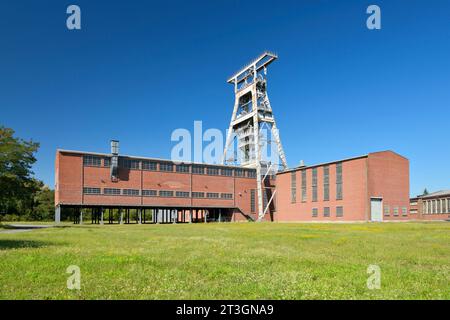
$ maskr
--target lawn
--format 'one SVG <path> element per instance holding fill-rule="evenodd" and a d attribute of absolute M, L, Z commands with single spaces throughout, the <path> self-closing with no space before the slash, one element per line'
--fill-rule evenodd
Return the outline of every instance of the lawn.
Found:
<path fill-rule="evenodd" d="M 62 227 L 12 234 L 0 233 L 0 299 L 450 299 L 450 223 L 411 223 L 359 224 L 304 224 L 258 223 L 151 225 L 88 225 L 80 226 L 66 225 Z M 81 271 L 81 290 L 69 290 L 66 286 L 67 277 L 66 268 L 71 265 L 78 265 Z M 368 266 L 376 264 L 381 268 L 381 289 L 367 289 Z"/>

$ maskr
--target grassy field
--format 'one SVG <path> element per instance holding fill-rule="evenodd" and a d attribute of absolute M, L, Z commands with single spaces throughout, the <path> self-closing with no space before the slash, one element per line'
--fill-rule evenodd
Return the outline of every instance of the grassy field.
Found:
<path fill-rule="evenodd" d="M 450 223 L 325 224 L 276 224 L 236 223 L 234 224 L 146 225 L 67 226 L 14 234 L 0 233 L 0 299 L 381 299 L 450 299 Z M 381 267 L 381 290 L 369 290 L 365 284 L 368 278 L 367 269 L 372 263 Z M 68 290 L 66 267 L 77 264 L 81 270 L 81 290 Z"/>

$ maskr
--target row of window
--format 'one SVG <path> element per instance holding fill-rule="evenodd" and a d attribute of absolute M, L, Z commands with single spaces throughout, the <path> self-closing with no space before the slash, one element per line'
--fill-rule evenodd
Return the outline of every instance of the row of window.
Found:
<path fill-rule="evenodd" d="M 343 217 L 344 213 L 344 211 L 343 206 L 337 206 L 335 209 L 335 216 L 338 217 Z M 324 207 L 322 213 L 323 217 L 331 217 L 332 213 L 330 207 Z M 319 209 L 317 208 L 313 208 L 312 211 L 312 217 L 314 218 L 319 216 Z"/>
<path fill-rule="evenodd" d="M 423 214 L 439 214 L 450 213 L 450 198 L 446 199 L 442 199 L 428 200 L 423 200 Z"/>
<path fill-rule="evenodd" d="M 159 196 L 162 197 L 171 197 L 188 198 L 191 196 L 190 192 L 186 191 L 159 190 L 159 192 L 156 190 L 142 190 L 142 196 L 155 197 Z M 141 194 L 139 189 L 129 189 L 107 188 L 103 188 L 103 195 L 115 195 L 138 196 Z M 233 195 L 232 193 L 198 192 L 192 192 L 192 198 L 199 198 L 222 199 L 233 199 Z M 85 187 L 84 186 L 83 191 L 84 194 L 97 195 L 101 195 L 101 188 Z"/>
<path fill-rule="evenodd" d="M 391 214 L 391 207 L 388 205 L 384 205 L 384 216 L 390 216 Z M 400 208 L 398 206 L 394 206 L 392 209 L 392 215 L 395 216 L 399 216 L 399 210 Z M 401 214 L 403 216 L 407 216 L 408 214 L 408 212 L 407 207 L 401 207 Z"/>
<path fill-rule="evenodd" d="M 190 165 L 184 164 L 174 165 L 173 163 L 152 161 L 148 160 L 138 160 L 126 158 L 119 158 L 119 167 L 130 169 L 152 171 L 158 171 L 158 165 L 159 167 L 159 171 L 170 172 L 186 173 L 190 173 L 192 168 L 192 173 L 202 175 L 211 175 L 232 176 L 241 177 L 256 178 L 256 171 L 251 169 L 231 168 L 223 168 L 199 165 Z M 103 158 L 103 167 L 109 167 L 111 164 L 111 159 L 98 156 L 88 155 L 83 155 L 83 162 L 84 166 L 90 166 L 101 167 Z"/>
<path fill-rule="evenodd" d="M 336 163 L 336 200 L 343 200 L 343 192 L 342 163 Z M 322 167 L 323 173 L 323 201 L 330 201 L 329 176 L 329 166 L 327 165 Z M 318 199 L 318 168 L 311 168 L 312 174 L 312 180 L 311 184 L 312 192 L 312 201 L 317 203 Z M 306 203 L 307 199 L 307 169 L 301 169 L 301 201 Z M 291 202 L 296 204 L 297 200 L 297 176 L 294 170 L 291 174 Z"/>

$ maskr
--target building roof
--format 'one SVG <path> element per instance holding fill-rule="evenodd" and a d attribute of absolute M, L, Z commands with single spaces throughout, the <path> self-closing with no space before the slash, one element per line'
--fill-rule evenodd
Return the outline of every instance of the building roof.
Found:
<path fill-rule="evenodd" d="M 394 154 L 402 158 L 407 159 L 407 158 L 391 150 L 384 150 L 382 151 L 373 152 L 366 154 L 362 155 L 338 160 L 310 165 L 300 166 L 295 167 L 286 169 L 278 172 L 278 174 L 281 174 L 299 170 L 317 167 L 334 164 L 336 163 L 354 160 L 369 157 L 369 155 L 373 155 L 375 154 L 389 152 Z"/>
<path fill-rule="evenodd" d="M 432 198 L 437 197 L 450 196 L 450 190 L 442 190 L 438 191 L 435 192 L 431 193 L 430 193 L 426 195 L 420 195 L 416 197 L 418 198 L 423 198 L 421 199 Z"/>
<path fill-rule="evenodd" d="M 333 164 L 335 163 L 347 161 L 359 159 L 368 157 L 368 154 L 364 155 L 338 160 L 327 162 L 311 165 L 299 166 L 292 168 L 291 168 L 278 172 L 278 174 L 288 173 L 289 172 L 296 171 L 304 169 L 312 168 L 321 166 Z"/>

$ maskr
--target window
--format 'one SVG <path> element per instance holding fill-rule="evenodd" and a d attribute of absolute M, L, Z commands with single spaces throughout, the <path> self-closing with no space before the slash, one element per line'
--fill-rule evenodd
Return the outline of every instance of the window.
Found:
<path fill-rule="evenodd" d="M 135 189 L 123 189 L 122 191 L 122 195 L 133 196 L 139 196 L 139 190 Z"/>
<path fill-rule="evenodd" d="M 233 199 L 233 194 L 231 193 L 221 193 L 221 198 L 224 199 Z"/>
<path fill-rule="evenodd" d="M 430 213 L 435 214 L 437 212 L 436 209 L 436 200 L 432 200 L 432 212 Z"/>
<path fill-rule="evenodd" d="M 120 195 L 120 189 L 114 188 L 104 188 L 104 194 L 107 195 Z"/>
<path fill-rule="evenodd" d="M 256 212 L 255 197 L 256 197 L 255 194 L 255 189 L 251 189 L 250 192 L 251 190 L 250 199 L 250 208 L 251 212 Z"/>
<path fill-rule="evenodd" d="M 159 192 L 159 196 L 162 197 L 173 197 L 174 194 L 173 191 L 160 190 Z"/>
<path fill-rule="evenodd" d="M 180 191 L 176 191 L 176 197 L 187 198 L 191 197 L 190 196 L 190 193 L 188 192 Z"/>
<path fill-rule="evenodd" d="M 330 208 L 328 207 L 324 207 L 323 216 L 326 217 L 330 217 Z"/>
<path fill-rule="evenodd" d="M 342 186 L 343 182 L 342 175 L 342 163 L 337 163 L 336 166 L 336 200 L 342 200 L 343 198 L 343 190 Z"/>
<path fill-rule="evenodd" d="M 84 155 L 83 158 L 83 165 L 86 166 L 95 166 L 100 167 L 101 165 L 101 157 L 97 156 L 88 155 Z"/>
<path fill-rule="evenodd" d="M 337 206 L 336 209 L 336 217 L 343 217 L 344 213 L 343 208 L 342 206 Z"/>
<path fill-rule="evenodd" d="M 171 172 L 173 172 L 173 164 L 171 163 L 160 163 L 160 171 Z"/>
<path fill-rule="evenodd" d="M 301 172 L 302 180 L 301 185 L 302 183 L 302 197 L 301 201 L 304 202 L 306 202 L 307 198 L 307 180 L 306 171 L 304 168 Z"/>
<path fill-rule="evenodd" d="M 317 192 L 317 168 L 313 168 L 312 171 L 312 201 L 315 202 L 316 202 L 318 197 Z"/>
<path fill-rule="evenodd" d="M 390 209 L 389 205 L 384 205 L 384 216 L 390 216 Z"/>
<path fill-rule="evenodd" d="M 244 177 L 244 175 L 245 171 L 242 169 L 235 169 L 235 176 L 238 177 Z"/>
<path fill-rule="evenodd" d="M 185 165 L 181 164 L 183 165 L 177 165 L 176 168 L 176 172 L 189 173 L 189 165 Z"/>
<path fill-rule="evenodd" d="M 442 205 L 442 213 L 444 213 L 448 212 L 447 207 L 447 203 L 446 199 L 441 199 Z"/>
<path fill-rule="evenodd" d="M 291 203 L 296 203 L 296 173 L 297 172 L 293 171 L 291 173 Z"/>
<path fill-rule="evenodd" d="M 394 207 L 393 212 L 394 216 L 398 216 L 399 214 L 399 208 L 398 207 Z"/>
<path fill-rule="evenodd" d="M 436 213 L 440 214 L 442 212 L 441 209 L 441 202 L 438 198 L 438 200 L 436 200 L 437 204 L 437 209 Z"/>
<path fill-rule="evenodd" d="M 192 168 L 192 173 L 195 174 L 203 174 L 201 175 L 205 174 L 204 170 L 204 166 L 197 165 L 193 165 Z"/>
<path fill-rule="evenodd" d="M 126 158 L 119 158 L 119 166 L 128 169 L 139 169 L 139 160 L 134 160 Z"/>
<path fill-rule="evenodd" d="M 228 168 L 222 168 L 221 171 L 221 175 L 226 176 L 232 176 L 233 174 L 233 170 Z"/>
<path fill-rule="evenodd" d="M 447 212 L 450 213 L 450 199 L 447 199 Z"/>
<path fill-rule="evenodd" d="M 101 190 L 100 188 L 84 187 L 83 189 L 83 193 L 86 194 L 101 194 Z"/>
<path fill-rule="evenodd" d="M 204 198 L 205 196 L 204 192 L 192 192 L 192 198 Z"/>
<path fill-rule="evenodd" d="M 318 217 L 318 208 L 313 208 L 312 211 L 312 217 Z"/>
<path fill-rule="evenodd" d="M 157 171 L 157 162 L 149 161 L 142 161 L 142 170 Z"/>
<path fill-rule="evenodd" d="M 103 158 L 103 166 L 106 167 L 110 167 L 111 165 L 111 158 Z"/>
<path fill-rule="evenodd" d="M 219 169 L 214 167 L 207 167 L 207 174 L 210 175 L 219 175 Z"/>
<path fill-rule="evenodd" d="M 407 216 L 407 207 L 402 207 L 402 216 Z"/>
<path fill-rule="evenodd" d="M 324 201 L 328 201 L 329 199 L 329 166 L 324 166 L 323 169 L 324 181 L 323 179 Z"/>
<path fill-rule="evenodd" d="M 142 190 L 142 195 L 145 196 L 152 197 L 156 197 L 157 195 L 157 191 L 155 190 Z"/>
<path fill-rule="evenodd" d="M 422 210 L 423 214 L 426 214 L 427 213 L 428 205 L 427 207 L 428 203 L 427 201 L 423 201 L 422 206 Z"/>
<path fill-rule="evenodd" d="M 247 173 L 247 177 L 250 178 L 256 178 L 256 170 L 248 170 Z"/>
<path fill-rule="evenodd" d="M 207 193 L 206 196 L 208 198 L 212 198 L 216 199 L 219 198 L 219 193 Z"/>

